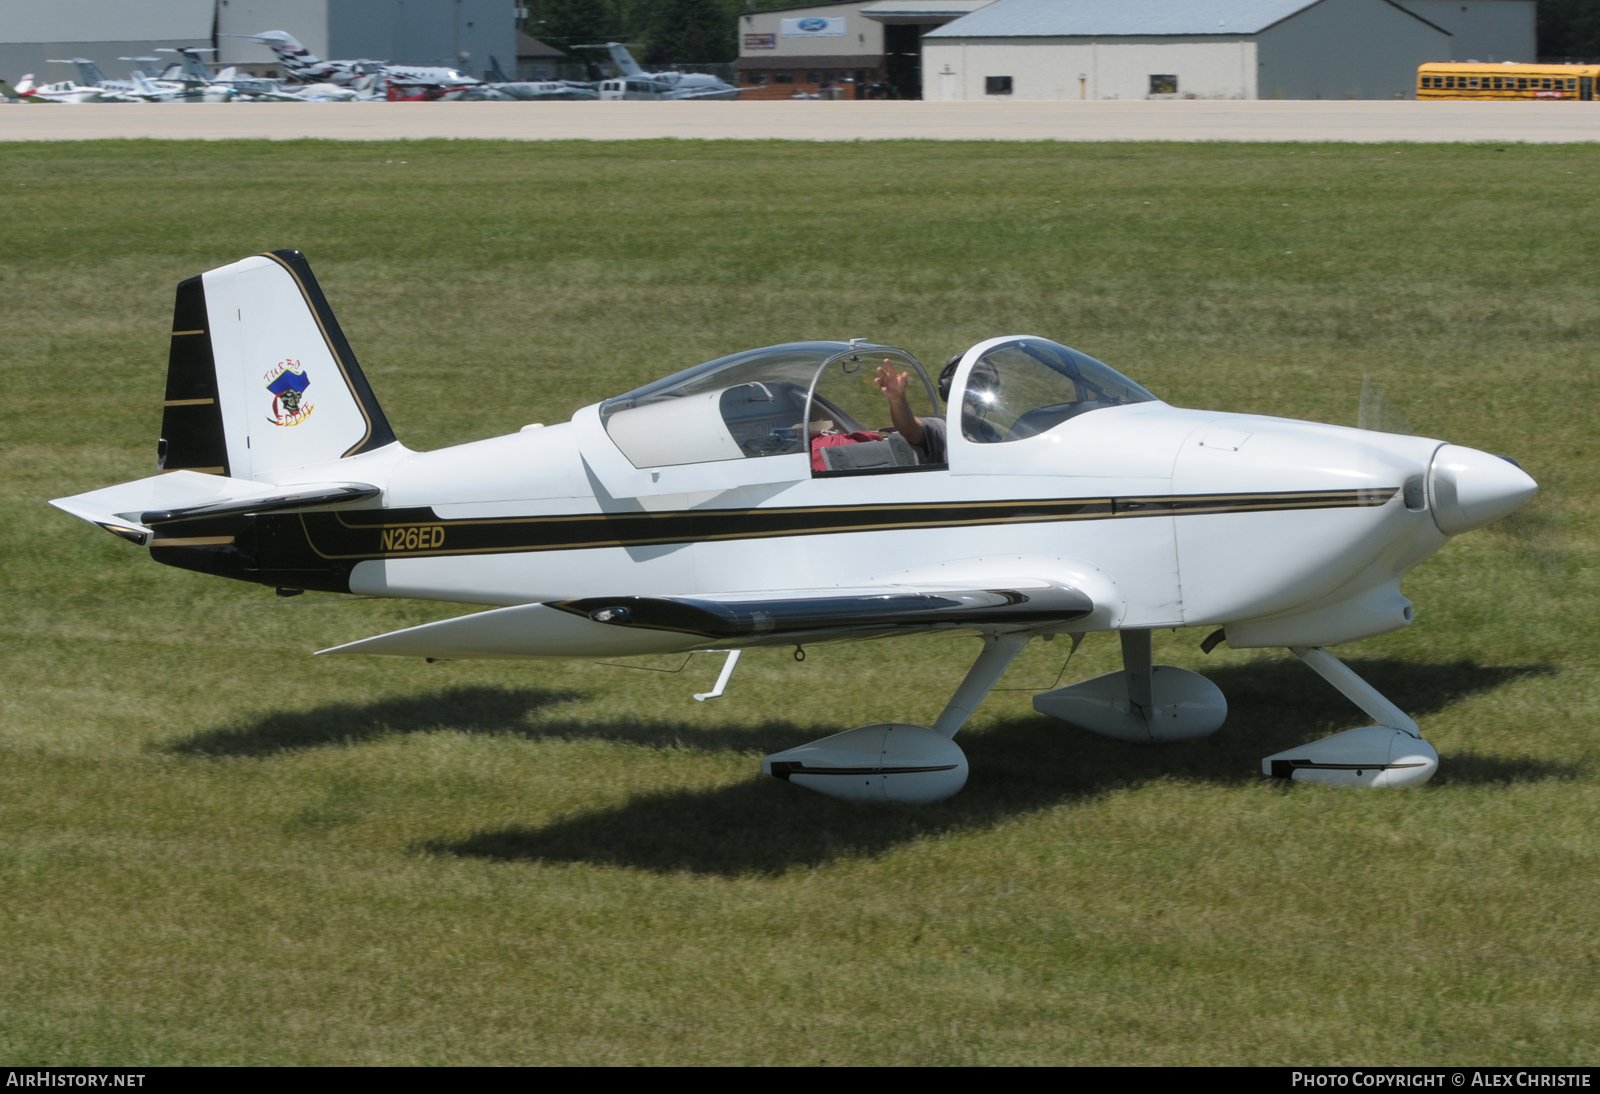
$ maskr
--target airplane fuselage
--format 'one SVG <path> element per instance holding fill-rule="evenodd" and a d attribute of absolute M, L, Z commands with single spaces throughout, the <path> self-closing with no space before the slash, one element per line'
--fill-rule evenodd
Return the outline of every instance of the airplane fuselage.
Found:
<path fill-rule="evenodd" d="M 1357 630 L 1372 634 L 1406 625 L 1412 614 L 1397 585 L 1405 572 L 1448 541 L 1428 512 L 1425 496 L 1430 464 L 1443 442 L 1290 420 L 1180 409 L 1160 402 L 1085 413 L 1040 436 L 1004 446 L 951 442 L 950 467 L 856 476 L 816 476 L 802 458 L 769 470 L 770 481 L 719 489 L 704 480 L 716 465 L 659 469 L 650 495 L 630 491 L 624 462 L 586 408 L 566 423 L 425 453 L 409 453 L 397 444 L 343 462 L 342 474 L 384 484 L 381 506 L 279 516 L 235 517 L 220 524 L 254 526 L 233 545 L 153 546 L 161 560 L 222 573 L 223 554 L 235 557 L 241 577 L 365 594 L 504 606 L 608 595 L 697 594 L 875 584 L 935 572 L 1015 570 L 1058 577 L 1088 591 L 1106 607 L 1081 630 L 1197 626 L 1281 619 L 1362 600 Z M 573 656 L 571 628 L 562 626 L 542 641 L 530 632 L 526 656 Z M 666 650 L 705 645 L 691 636 L 661 633 L 645 645 Z M 594 655 L 608 655 L 616 629 L 596 627 Z M 280 482 L 316 477 L 312 468 L 270 474 Z M 672 476 L 701 489 L 673 490 Z"/>

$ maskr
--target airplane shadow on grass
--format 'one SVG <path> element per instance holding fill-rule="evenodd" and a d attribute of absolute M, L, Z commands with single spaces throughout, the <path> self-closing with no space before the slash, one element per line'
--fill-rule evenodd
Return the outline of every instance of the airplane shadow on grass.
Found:
<path fill-rule="evenodd" d="M 791 867 L 878 853 L 915 838 L 980 828 L 1039 809 L 1163 778 L 1220 785 L 1244 785 L 1258 780 L 1262 756 L 1370 721 L 1296 660 L 1221 667 L 1207 674 L 1230 700 L 1229 720 L 1214 737 L 1195 742 L 1151 747 L 1111 741 L 1044 716 L 1016 717 L 959 738 L 972 766 L 964 791 L 946 802 L 922 807 L 849 805 L 773 779 L 757 778 L 720 789 L 643 794 L 615 807 L 568 818 L 543 827 L 509 827 L 419 846 L 423 852 L 506 861 L 584 862 L 729 876 L 779 873 Z M 588 721 L 527 715 L 584 697 L 580 692 L 466 687 L 368 704 L 333 704 L 304 712 L 269 714 L 247 723 L 203 732 L 173 747 L 179 754 L 265 756 L 318 747 L 340 746 L 401 733 L 449 731 L 546 739 L 606 739 L 650 746 L 774 752 L 851 726 L 744 725 L 700 726 L 664 720 Z M 1352 660 L 1351 667 L 1406 711 L 1420 717 L 1524 678 L 1553 673 L 1551 665 L 1481 666 L 1470 662 L 1420 664 L 1391 660 Z M 1446 754 L 1430 787 L 1577 777 L 1578 766 L 1531 759 L 1456 752 Z"/>
<path fill-rule="evenodd" d="M 985 827 L 1028 812 L 1163 778 L 1236 786 L 1259 780 L 1262 756 L 1370 721 L 1297 662 L 1271 662 L 1219 669 L 1209 675 L 1230 698 L 1230 720 L 1215 737 L 1188 744 L 1152 747 L 1113 742 L 1043 716 L 1008 720 L 960 739 L 972 766 L 964 791 L 946 802 L 924 807 L 849 805 L 773 779 L 760 778 L 710 791 L 682 791 L 639 796 L 618 807 L 565 819 L 541 828 L 511 827 L 425 845 L 428 852 L 503 861 L 582 862 L 726 876 L 780 873 L 792 867 L 817 865 L 839 857 L 870 856 L 917 838 Z M 1483 667 L 1469 663 L 1418 665 L 1395 661 L 1354 661 L 1351 667 L 1406 709 L 1421 716 L 1521 678 L 1553 672 L 1549 666 Z M 1574 765 L 1460 753 L 1446 757 L 1432 785 L 1499 783 L 1577 776 Z M 763 748 L 786 748 L 795 742 L 788 736 L 779 741 L 760 738 Z"/>

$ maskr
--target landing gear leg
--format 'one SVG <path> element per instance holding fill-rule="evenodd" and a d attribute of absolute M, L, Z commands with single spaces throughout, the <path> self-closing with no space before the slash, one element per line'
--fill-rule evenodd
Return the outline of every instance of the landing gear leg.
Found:
<path fill-rule="evenodd" d="M 964 786 L 968 773 L 967 758 L 952 739 L 1032 637 L 1032 633 L 984 634 L 984 648 L 933 727 L 891 722 L 857 728 L 763 758 L 763 772 L 841 800 L 931 803 L 950 797 Z"/>
<path fill-rule="evenodd" d="M 1336 657 L 1321 647 L 1291 648 L 1293 653 L 1372 718 L 1380 725 L 1401 731 L 1416 739 L 1422 739 L 1420 728 L 1413 720 Z"/>
<path fill-rule="evenodd" d="M 1124 666 L 1126 692 L 1131 708 L 1149 724 L 1154 705 L 1152 681 L 1153 675 L 1153 659 L 1151 631 L 1147 629 L 1119 630 Z"/>
<path fill-rule="evenodd" d="M 1263 773 L 1276 778 L 1346 787 L 1394 788 L 1421 785 L 1438 769 L 1438 754 L 1423 738 L 1417 723 L 1324 648 L 1317 647 L 1292 648 L 1293 653 L 1380 724 L 1351 730 L 1267 757 L 1262 761 Z"/>
<path fill-rule="evenodd" d="M 1124 669 L 1034 696 L 1033 706 L 1041 713 L 1056 717 L 1104 736 L 1133 743 L 1153 743 L 1194 739 L 1214 733 L 1226 719 L 1227 703 L 1220 690 L 1208 679 L 1188 670 L 1168 665 L 1153 666 L 1152 633 L 1148 628 L 1119 630 Z"/>
<path fill-rule="evenodd" d="M 992 689 L 1015 658 L 1035 636 L 1031 632 L 983 635 L 984 648 L 943 711 L 931 727 L 933 731 L 947 738 L 953 738 Z M 1148 631 L 1146 637 L 1148 656 Z"/>

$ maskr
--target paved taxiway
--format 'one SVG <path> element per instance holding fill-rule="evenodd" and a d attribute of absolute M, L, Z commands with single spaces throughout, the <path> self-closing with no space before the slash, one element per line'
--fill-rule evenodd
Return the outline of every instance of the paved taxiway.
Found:
<path fill-rule="evenodd" d="M 1570 143 L 1600 140 L 1600 103 L 1493 103 L 1385 101 L 1176 101 L 1108 102 L 851 102 L 813 101 L 657 103 L 653 102 L 274 104 L 113 104 L 0 106 L 0 140 L 74 140 L 118 138 L 386 140 L 436 138 L 535 140 L 714 139 L 861 140 L 900 139 L 989 140 L 1317 141 L 1494 142 Z"/>

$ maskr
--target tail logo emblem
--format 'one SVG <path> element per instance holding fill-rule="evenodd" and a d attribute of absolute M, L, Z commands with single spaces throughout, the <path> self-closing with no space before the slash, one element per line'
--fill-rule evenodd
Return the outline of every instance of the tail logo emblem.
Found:
<path fill-rule="evenodd" d="M 266 374 L 266 388 L 273 396 L 270 414 L 266 420 L 278 426 L 293 426 L 299 424 L 309 417 L 315 406 L 304 394 L 310 383 L 300 362 L 295 360 L 283 360 Z"/>

